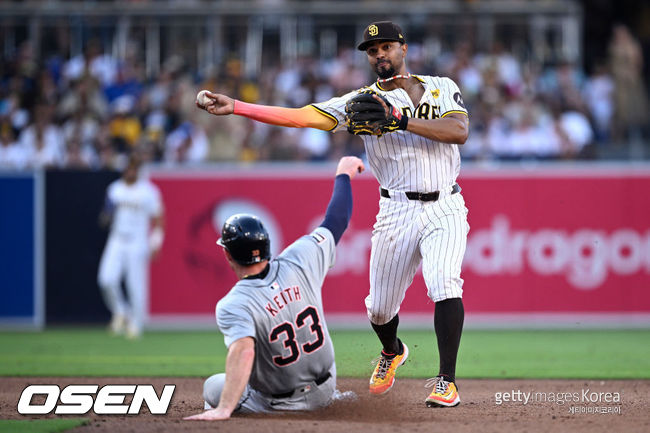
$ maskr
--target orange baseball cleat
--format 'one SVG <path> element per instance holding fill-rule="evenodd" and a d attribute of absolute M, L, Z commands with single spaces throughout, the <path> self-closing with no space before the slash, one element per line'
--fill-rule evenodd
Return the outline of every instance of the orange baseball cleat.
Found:
<path fill-rule="evenodd" d="M 408 347 L 403 343 L 403 353 L 390 358 L 386 357 L 383 351 L 377 362 L 377 364 L 370 380 L 369 392 L 378 395 L 384 394 L 390 390 L 394 384 L 396 371 L 398 367 L 404 363 L 408 357 Z"/>
<path fill-rule="evenodd" d="M 425 386 L 426 387 L 434 386 L 434 388 L 429 396 L 425 400 L 427 407 L 453 407 L 460 404 L 460 399 L 457 388 L 454 382 L 446 381 L 443 376 L 438 376 L 429 380 Z"/>

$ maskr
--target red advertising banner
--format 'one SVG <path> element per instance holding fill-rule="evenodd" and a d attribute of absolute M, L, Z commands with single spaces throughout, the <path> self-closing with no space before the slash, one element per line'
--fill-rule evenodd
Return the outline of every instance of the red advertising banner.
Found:
<path fill-rule="evenodd" d="M 465 308 L 468 313 L 603 313 L 650 312 L 650 170 L 580 169 L 463 171 L 458 179 L 469 210 L 470 233 L 463 268 Z M 333 177 L 329 171 L 306 172 L 253 170 L 243 171 L 175 173 L 156 172 L 152 178 L 161 190 L 166 210 L 166 238 L 161 256 L 152 266 L 150 313 L 151 318 L 214 314 L 215 303 L 237 282 L 216 242 L 223 219 L 237 212 L 248 212 L 259 215 L 270 230 L 274 254 L 321 223 L 331 192 Z M 354 210 L 350 226 L 337 246 L 337 262 L 326 278 L 323 297 L 326 312 L 365 314 L 364 299 L 368 292 L 370 240 L 379 198 L 377 181 L 369 173 L 353 180 Z M 433 313 L 433 303 L 428 299 L 420 271 L 406 296 L 400 313 Z"/>

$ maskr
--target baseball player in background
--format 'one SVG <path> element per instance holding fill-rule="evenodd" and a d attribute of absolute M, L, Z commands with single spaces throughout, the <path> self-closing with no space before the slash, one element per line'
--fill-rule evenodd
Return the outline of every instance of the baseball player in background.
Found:
<path fill-rule="evenodd" d="M 363 138 L 369 164 L 380 185 L 380 208 L 373 231 L 370 264 L 370 292 L 365 302 L 372 327 L 384 347 L 370 381 L 370 393 L 383 395 L 393 387 L 396 370 L 408 358 L 408 348 L 397 336 L 400 305 L 420 263 L 430 299 L 435 302 L 435 325 L 440 361 L 438 375 L 428 383 L 434 388 L 425 401 L 428 406 L 456 406 L 460 401 L 455 382 L 455 370 L 464 317 L 460 271 L 468 234 L 467 211 L 456 180 L 460 169 L 459 145 L 467 140 L 469 125 L 468 114 L 457 86 L 450 78 L 409 74 L 405 61 L 408 50 L 403 31 L 390 21 L 371 23 L 364 31 L 363 42 L 357 48 L 366 53 L 370 65 L 379 78 L 367 87 L 330 100 L 296 109 L 249 104 L 218 94 L 204 91 L 197 96 L 197 105 L 215 115 L 237 114 L 270 124 L 294 127 L 308 127 L 332 131 L 344 129 Z"/>
<path fill-rule="evenodd" d="M 228 350 L 224 374 L 216 374 L 207 379 L 204 385 L 205 412 L 185 418 L 189 420 L 226 420 L 234 413 L 262 413 L 278 411 L 312 410 L 328 405 L 332 400 L 336 391 L 336 372 L 333 347 L 323 313 L 321 289 L 325 276 L 334 263 L 336 245 L 347 227 L 352 211 L 352 196 L 350 180 L 365 167 L 357 157 L 343 157 L 337 168 L 334 189 L 323 223 L 311 233 L 302 237 L 288 247 L 276 258 L 271 260 L 269 235 L 263 224 L 257 217 L 246 214 L 236 214 L 227 219 L 222 228 L 222 237 L 216 242 L 223 247 L 225 256 L 239 280 L 227 295 L 218 302 L 216 309 L 217 322 Z"/>
<path fill-rule="evenodd" d="M 99 266 L 98 281 L 105 302 L 112 315 L 110 330 L 117 335 L 124 334 L 130 339 L 141 337 L 148 293 L 148 266 L 150 257 L 155 258 L 158 254 L 162 245 L 164 236 L 163 225 L 163 209 L 159 189 L 149 181 L 139 176 L 140 159 L 132 155 L 121 178 L 111 183 L 107 189 L 105 204 L 100 217 L 100 223 L 104 225 L 110 224 L 110 233 Z M 121 289 L 121 282 L 124 277 L 129 300 L 126 301 Z"/>

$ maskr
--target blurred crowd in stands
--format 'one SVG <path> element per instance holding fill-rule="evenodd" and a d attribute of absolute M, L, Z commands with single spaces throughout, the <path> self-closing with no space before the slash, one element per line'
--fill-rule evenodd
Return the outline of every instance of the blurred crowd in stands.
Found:
<path fill-rule="evenodd" d="M 75 168 L 119 168 L 130 151 L 138 151 L 146 160 L 173 165 L 211 161 L 334 160 L 345 154 L 364 155 L 361 140 L 344 132 L 334 134 L 316 130 L 273 127 L 236 116 L 214 117 L 194 107 L 196 91 L 205 88 L 249 102 L 296 107 L 331 98 L 371 83 L 373 76 L 363 54 L 350 47 L 342 47 L 334 59 L 300 58 L 294 65 L 281 65 L 264 62 L 261 75 L 253 80 L 244 76 L 242 64 L 236 59 L 227 60 L 222 67 L 200 73 L 189 70 L 179 56 L 167 58 L 156 78 L 147 80 L 141 54 L 132 49 L 121 62 L 110 56 L 96 40 L 87 42 L 84 54 L 70 59 L 59 56 L 37 59 L 28 43 L 22 45 L 12 58 L 2 59 L 0 83 L 0 168 L 58 167 Z M 595 158 L 608 153 L 601 150 L 648 138 L 648 98 L 642 75 L 643 60 L 639 44 L 625 26 L 615 27 L 607 56 L 588 76 L 578 64 L 539 65 L 516 58 L 499 44 L 490 52 L 476 52 L 464 42 L 427 64 L 420 45 L 411 42 L 406 64 L 411 73 L 450 76 L 460 85 L 470 116 L 471 131 L 469 140 L 462 148 L 463 158 L 477 160 L 564 159 Z"/>

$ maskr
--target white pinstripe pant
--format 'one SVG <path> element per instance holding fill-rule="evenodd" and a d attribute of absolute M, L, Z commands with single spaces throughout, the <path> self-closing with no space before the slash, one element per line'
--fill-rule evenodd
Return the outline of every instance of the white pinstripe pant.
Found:
<path fill-rule="evenodd" d="M 462 297 L 461 265 L 465 251 L 469 225 L 467 221 L 467 209 L 463 198 L 460 193 L 444 196 L 434 202 L 424 202 L 408 199 L 401 193 L 391 192 L 391 198 L 380 197 L 380 208 L 373 231 L 370 264 L 370 294 L 365 300 L 368 316 L 372 323 L 380 325 L 388 322 L 398 313 L 406 292 L 412 281 L 421 261 L 429 298 L 435 302 L 446 299 Z"/>

